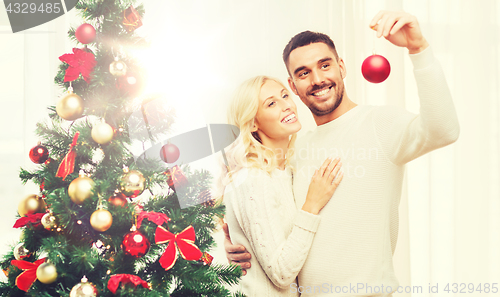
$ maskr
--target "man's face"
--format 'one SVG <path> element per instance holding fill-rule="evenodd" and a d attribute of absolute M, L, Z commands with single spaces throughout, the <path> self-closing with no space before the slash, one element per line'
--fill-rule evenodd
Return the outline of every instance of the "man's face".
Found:
<path fill-rule="evenodd" d="M 312 112 L 316 116 L 321 116 L 329 114 L 335 110 L 341 103 L 344 93 L 344 86 L 343 79 L 346 73 L 345 66 L 342 59 L 337 60 L 334 54 L 326 44 L 322 43 L 312 43 L 312 44 L 297 48 L 290 53 L 288 67 L 291 76 L 288 80 L 291 88 L 294 92 Z"/>

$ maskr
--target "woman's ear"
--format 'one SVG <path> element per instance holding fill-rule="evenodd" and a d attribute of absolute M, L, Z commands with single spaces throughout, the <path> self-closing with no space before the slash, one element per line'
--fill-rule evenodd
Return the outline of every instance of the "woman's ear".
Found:
<path fill-rule="evenodd" d="M 251 132 L 256 132 L 258 129 L 258 125 L 254 119 L 252 130 L 251 128 Z"/>

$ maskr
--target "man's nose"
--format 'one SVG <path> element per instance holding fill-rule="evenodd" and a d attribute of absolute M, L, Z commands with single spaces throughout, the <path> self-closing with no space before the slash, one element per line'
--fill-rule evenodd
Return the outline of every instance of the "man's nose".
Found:
<path fill-rule="evenodd" d="M 315 70 L 311 72 L 312 76 L 312 79 L 311 84 L 316 85 L 321 85 L 323 84 L 325 80 L 322 71 Z"/>

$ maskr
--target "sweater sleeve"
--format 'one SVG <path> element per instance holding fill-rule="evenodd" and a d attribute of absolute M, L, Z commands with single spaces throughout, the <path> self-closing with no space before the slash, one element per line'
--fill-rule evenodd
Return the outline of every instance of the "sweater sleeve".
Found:
<path fill-rule="evenodd" d="M 391 162 L 398 165 L 404 164 L 428 152 L 455 142 L 459 134 L 459 123 L 451 95 L 439 62 L 435 58 L 430 47 L 419 53 L 410 56 L 414 67 L 414 71 L 420 102 L 420 114 L 416 115 L 407 111 L 388 108 L 382 109 L 374 116 L 374 126 L 382 148 Z"/>
<path fill-rule="evenodd" d="M 232 197 L 225 203 L 230 203 L 237 220 L 250 244 L 256 258 L 269 279 L 278 287 L 287 288 L 295 280 L 307 257 L 316 231 L 320 221 L 320 216 L 311 214 L 301 210 L 297 211 L 293 221 L 294 225 L 290 235 L 286 237 L 284 227 L 280 224 L 279 199 L 294 199 L 286 196 L 275 197 L 272 178 L 263 170 L 251 169 L 245 180 L 234 187 Z"/>

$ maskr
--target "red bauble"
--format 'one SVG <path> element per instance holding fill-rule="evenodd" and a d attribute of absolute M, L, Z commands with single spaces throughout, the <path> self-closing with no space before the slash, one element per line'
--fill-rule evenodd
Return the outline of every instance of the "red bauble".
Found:
<path fill-rule="evenodd" d="M 108 202 L 113 205 L 121 207 L 123 207 L 127 204 L 127 200 L 125 195 L 121 193 L 119 193 L 110 197 L 109 196 Z"/>
<path fill-rule="evenodd" d="M 95 28 L 91 25 L 87 23 L 84 23 L 77 28 L 75 32 L 75 36 L 79 42 L 83 43 L 81 44 L 86 44 L 90 43 L 94 41 L 96 36 L 96 32 Z"/>
<path fill-rule="evenodd" d="M 30 160 L 37 164 L 41 164 L 45 162 L 48 158 L 49 154 L 49 152 L 47 148 L 40 144 L 38 144 L 38 145 L 32 148 L 29 153 Z"/>
<path fill-rule="evenodd" d="M 145 255 L 149 251 L 150 245 L 149 241 L 141 232 L 137 231 L 131 231 L 125 235 L 122 244 L 122 248 L 127 256 L 131 256 L 137 259 Z"/>
<path fill-rule="evenodd" d="M 179 149 L 174 144 L 168 143 L 162 147 L 160 152 L 160 156 L 163 161 L 167 163 L 173 163 L 178 160 L 180 153 Z"/>
<path fill-rule="evenodd" d="M 131 96 L 131 97 L 135 97 L 141 94 L 142 91 L 144 86 L 144 81 L 142 77 L 133 72 L 127 72 L 126 74 L 117 78 L 116 84 L 117 88 L 125 94 Z"/>
<path fill-rule="evenodd" d="M 382 82 L 387 79 L 390 73 L 390 65 L 388 61 L 385 57 L 378 55 L 372 55 L 364 60 L 362 67 L 362 73 L 365 79 L 370 82 L 374 83 L 378 83 Z"/>

